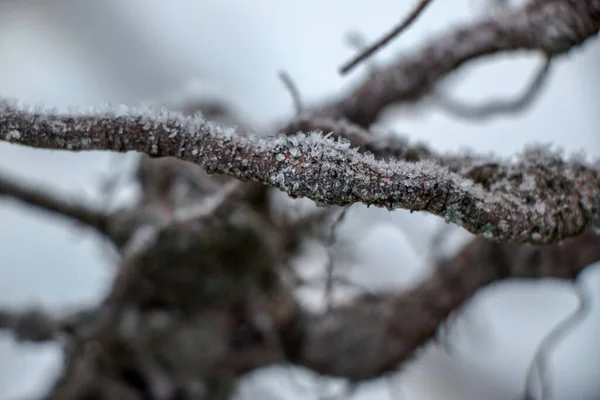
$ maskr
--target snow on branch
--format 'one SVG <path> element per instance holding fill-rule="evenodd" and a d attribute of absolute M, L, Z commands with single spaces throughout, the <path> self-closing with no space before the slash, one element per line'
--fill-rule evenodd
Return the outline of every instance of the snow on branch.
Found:
<path fill-rule="evenodd" d="M 298 133 L 290 136 L 281 135 L 269 137 L 239 134 L 232 129 L 221 127 L 198 116 L 188 117 L 163 110 L 131 110 L 124 107 L 89 113 L 62 115 L 43 110 L 32 110 L 4 101 L 0 107 L 0 139 L 37 148 L 79 151 L 99 150 L 125 152 L 136 151 L 159 157 L 171 156 L 199 164 L 209 173 L 225 174 L 241 180 L 267 184 L 283 191 L 294 197 L 307 197 L 324 206 L 360 203 L 393 209 L 430 212 L 485 238 L 506 241 L 548 243 L 579 234 L 587 228 L 600 229 L 600 190 L 599 171 L 579 161 L 564 161 L 559 154 L 543 149 L 533 149 L 525 152 L 516 162 L 506 163 L 480 158 L 475 162 L 467 157 L 466 168 L 448 168 L 447 157 L 438 159 L 433 155 L 415 162 L 376 159 L 372 154 L 364 154 L 340 137 L 336 140 L 319 132 Z M 334 123 L 331 132 L 337 132 Z"/>

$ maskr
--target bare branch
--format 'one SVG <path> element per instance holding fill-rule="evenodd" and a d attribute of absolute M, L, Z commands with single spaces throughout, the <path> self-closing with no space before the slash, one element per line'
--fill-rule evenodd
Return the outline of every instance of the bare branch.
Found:
<path fill-rule="evenodd" d="M 345 40 L 348 45 L 354 50 L 361 52 L 368 48 L 367 40 L 360 32 L 356 31 L 349 31 L 345 36 Z M 375 61 L 371 58 L 365 60 L 365 66 L 369 74 L 374 74 L 377 70 L 377 65 Z"/>
<path fill-rule="evenodd" d="M 300 93 L 296 85 L 291 77 L 288 73 L 284 71 L 279 71 L 279 77 L 284 85 L 288 91 L 292 100 L 294 106 L 295 114 L 298 115 L 302 113 L 303 109 L 302 101 L 301 100 Z"/>
<path fill-rule="evenodd" d="M 25 341 L 42 342 L 56 339 L 59 329 L 57 322 L 46 314 L 38 310 L 32 310 L 23 313 L 4 311 L 0 309 L 0 329 L 9 330 L 13 333 L 16 339 Z"/>
<path fill-rule="evenodd" d="M 530 0 L 524 6 L 508 10 L 496 16 L 491 16 L 484 20 L 456 28 L 444 33 L 414 53 L 401 57 L 393 64 L 378 70 L 376 74 L 370 76 L 355 90 L 340 100 L 321 107 L 313 111 L 314 115 L 338 118 L 343 117 L 359 125 L 366 127 L 372 124 L 386 107 L 395 103 L 410 102 L 418 100 L 431 93 L 437 82 L 469 61 L 493 54 L 526 50 L 540 51 L 554 58 L 582 44 L 588 39 L 596 35 L 600 29 L 599 4 L 597 0 L 564 1 L 560 0 Z"/>
<path fill-rule="evenodd" d="M 589 315 L 591 302 L 590 297 L 584 288 L 575 286 L 578 303 L 577 308 L 568 317 L 562 321 L 546 336 L 545 336 L 535 352 L 534 359 L 527 374 L 524 399 L 531 400 L 537 398 L 533 394 L 533 372 L 537 370 L 541 383 L 541 390 L 540 399 L 546 398 L 550 381 L 547 369 L 550 353 L 564 337 L 565 333 L 573 329 L 579 324 Z"/>
<path fill-rule="evenodd" d="M 214 194 L 210 196 L 205 197 L 201 203 L 196 205 L 178 209 L 173 212 L 168 219 L 159 223 L 142 223 L 131 235 L 129 239 L 122 249 L 123 254 L 120 267 L 121 273 L 114 285 L 114 291 L 119 295 L 126 289 L 129 279 L 133 279 L 135 275 L 135 269 L 139 262 L 139 259 L 143 257 L 155 246 L 162 235 L 171 230 L 177 229 L 183 226 L 192 224 L 202 219 L 218 217 L 218 214 L 229 210 L 232 202 L 239 193 L 240 181 L 231 181 Z"/>
<path fill-rule="evenodd" d="M 330 310 L 333 305 L 333 295 L 335 275 L 335 255 L 332 248 L 337 240 L 337 229 L 345 217 L 350 207 L 346 207 L 341 210 L 332 223 L 327 236 L 326 246 L 327 246 L 328 259 L 326 267 L 325 290 L 325 297 L 327 304 L 327 309 Z"/>
<path fill-rule="evenodd" d="M 455 116 L 466 119 L 477 120 L 481 120 L 500 115 L 505 114 L 515 115 L 524 112 L 534 101 L 539 95 L 550 74 L 551 59 L 547 57 L 543 64 L 532 81 L 525 90 L 522 95 L 515 99 L 507 100 L 493 100 L 483 104 L 473 105 L 467 105 L 446 97 L 446 96 L 438 91 L 433 97 L 434 104 L 441 106 L 441 108 Z"/>
<path fill-rule="evenodd" d="M 293 355 L 291 361 L 327 375 L 347 377 L 354 381 L 369 379 L 394 370 L 413 355 L 415 350 L 433 338 L 440 324 L 478 290 L 498 280 L 514 277 L 528 277 L 533 278 L 552 277 L 573 279 L 587 266 L 600 258 L 600 236 L 587 233 L 559 244 L 537 246 L 500 244 L 477 238 L 462 250 L 455 258 L 439 265 L 436 271 L 420 285 L 409 291 L 362 297 L 350 304 L 338 307 L 321 316 L 307 317 L 300 337 L 305 338 L 294 348 L 289 350 Z"/>
<path fill-rule="evenodd" d="M 346 205 L 359 202 L 390 209 L 404 208 L 413 211 L 427 211 L 489 239 L 537 243 L 547 243 L 581 233 L 585 228 L 600 228 L 600 183 L 597 170 L 580 162 L 564 162 L 560 156 L 541 149 L 526 152 L 516 163 L 481 162 L 474 166 L 472 160 L 465 161 L 469 167 L 464 171 L 459 168 L 451 170 L 432 159 L 416 162 L 375 160 L 372 155 L 358 153 L 346 140 L 334 140 L 317 133 L 270 137 L 237 135 L 233 129 L 227 130 L 197 117 L 188 118 L 176 113 L 165 112 L 159 115 L 129 112 L 118 114 L 109 112 L 86 115 L 56 115 L 44 112 L 31 113 L 5 104 L 0 110 L 0 139 L 40 148 L 78 151 L 89 150 L 140 151 L 156 157 L 173 156 L 202 165 L 207 172 L 225 174 L 241 180 L 268 184 L 295 197 L 308 197 L 320 205 Z"/>
<path fill-rule="evenodd" d="M 419 2 L 408 16 L 392 30 L 386 34 L 380 39 L 343 65 L 340 69 L 340 74 L 344 75 L 349 72 L 360 63 L 368 58 L 400 34 L 409 27 L 432 1 L 433 0 L 420 0 Z"/>
<path fill-rule="evenodd" d="M 105 213 L 94 209 L 84 203 L 65 199 L 45 190 L 28 186 L 0 174 L 0 197 L 5 196 L 35 207 L 40 209 L 64 216 L 90 227 L 101 233 L 106 234 L 108 228 L 107 224 L 108 218 Z"/>

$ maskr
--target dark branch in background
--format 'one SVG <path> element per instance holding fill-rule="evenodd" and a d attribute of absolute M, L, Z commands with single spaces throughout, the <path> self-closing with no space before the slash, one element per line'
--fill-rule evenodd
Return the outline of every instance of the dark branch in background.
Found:
<path fill-rule="evenodd" d="M 303 112 L 303 107 L 299 90 L 298 89 L 290 75 L 284 71 L 279 71 L 279 77 L 284 85 L 288 91 L 292 100 L 296 116 Z"/>
<path fill-rule="evenodd" d="M 414 211 L 428 211 L 485 238 L 535 243 L 548 243 L 581 233 L 587 228 L 597 229 L 600 225 L 600 183 L 597 170 L 577 161 L 565 162 L 558 155 L 545 151 L 529 151 L 515 163 L 483 162 L 466 171 L 451 171 L 433 158 L 416 162 L 377 160 L 350 147 L 350 143 L 342 140 L 335 141 L 319 134 L 268 137 L 240 135 L 198 118 L 186 118 L 179 114 L 166 112 L 161 115 L 138 113 L 99 113 L 95 115 L 58 115 L 28 112 L 5 103 L 0 110 L 0 137 L 7 141 L 45 149 L 137 151 L 160 157 L 170 156 L 200 164 L 207 172 L 225 174 L 244 181 L 263 183 L 283 191 L 294 197 L 308 197 L 320 205 L 349 205 L 357 202 L 392 209 L 402 208 Z"/>
<path fill-rule="evenodd" d="M 8 197 L 46 211 L 70 218 L 76 222 L 91 227 L 103 234 L 107 234 L 107 217 L 104 212 L 97 210 L 79 201 L 71 201 L 60 197 L 48 191 L 26 185 L 20 182 L 14 181 L 0 174 L 0 199 L 4 196 Z"/>
<path fill-rule="evenodd" d="M 360 52 L 364 51 L 368 47 L 366 38 L 358 31 L 349 31 L 345 37 L 345 41 L 352 49 Z M 365 66 L 368 74 L 375 74 L 377 70 L 377 66 L 373 58 L 365 60 Z"/>
<path fill-rule="evenodd" d="M 539 96 L 550 74 L 551 59 L 546 57 L 546 60 L 522 95 L 516 99 L 506 100 L 493 100 L 483 104 L 473 105 L 464 104 L 449 98 L 438 90 L 432 97 L 433 104 L 455 116 L 466 119 L 477 120 L 481 120 L 501 115 L 517 115 L 527 110 Z"/>
<path fill-rule="evenodd" d="M 56 340 L 60 334 L 59 324 L 55 320 L 39 310 L 32 310 L 22 313 L 0 310 L 0 329 L 9 330 L 18 340 L 36 342 L 42 342 L 52 340 Z"/>
<path fill-rule="evenodd" d="M 564 338 L 565 333 L 572 330 L 579 324 L 589 315 L 591 300 L 585 289 L 579 285 L 574 287 L 578 302 L 576 310 L 554 328 L 549 334 L 545 336 L 535 352 L 534 359 L 530 366 L 526 379 L 524 400 L 544 399 L 547 398 L 548 389 L 550 380 L 548 376 L 547 366 L 551 350 Z M 539 397 L 533 395 L 533 386 L 534 371 L 538 372 L 539 377 L 541 384 L 541 393 Z"/>
<path fill-rule="evenodd" d="M 572 280 L 588 265 L 600 259 L 600 236 L 587 232 L 558 244 L 539 246 L 496 243 L 477 237 L 452 259 L 440 262 L 433 274 L 411 290 L 361 296 L 347 305 L 333 306 L 325 315 L 314 315 L 301 310 L 289 296 L 279 289 L 268 259 L 278 251 L 270 250 L 269 238 L 280 237 L 271 228 L 249 221 L 242 224 L 243 229 L 229 225 L 221 219 L 231 214 L 237 222 L 235 207 L 217 218 L 210 217 L 223 203 L 218 201 L 215 208 L 208 207 L 197 218 L 176 219 L 162 228 L 165 232 L 153 236 L 153 245 L 138 247 L 134 257 L 125 257 L 111 294 L 100 310 L 108 308 L 108 317 L 87 319 L 65 325 L 56 325 L 53 319 L 24 316 L 8 313 L 0 314 L 2 327 L 14 330 L 24 340 L 47 340 L 55 338 L 62 332 L 79 332 L 78 340 L 101 340 L 109 352 L 101 357 L 116 357 L 113 346 L 126 338 L 108 335 L 107 329 L 133 330 L 138 346 L 153 346 L 149 340 L 160 332 L 172 347 L 180 337 L 173 337 L 170 329 L 156 324 L 164 319 L 160 311 L 143 311 L 152 304 L 156 305 L 166 301 L 187 316 L 180 323 L 194 323 L 196 313 L 203 318 L 210 318 L 215 328 L 210 335 L 233 335 L 229 311 L 220 318 L 216 309 L 206 309 L 207 305 L 228 307 L 225 296 L 232 296 L 231 301 L 247 302 L 246 295 L 257 296 L 253 284 L 266 285 L 267 309 L 282 349 L 274 353 L 258 338 L 248 340 L 241 350 L 231 349 L 234 353 L 228 356 L 220 353 L 227 361 L 213 361 L 204 367 L 208 376 L 233 376 L 261 366 L 284 362 L 299 364 L 324 374 L 345 377 L 355 381 L 369 379 L 394 370 L 413 355 L 418 348 L 434 338 L 439 325 L 479 290 L 497 281 L 512 278 L 538 278 L 551 277 Z M 232 258 L 222 258 L 232 270 L 225 269 L 236 289 L 217 292 L 208 291 L 213 274 L 222 274 L 220 270 L 207 269 L 222 250 Z M 214 239 L 224 234 L 230 244 L 223 249 L 215 248 Z M 128 308 L 141 306 L 142 314 L 134 318 Z M 237 351 L 250 351 L 250 358 L 241 357 Z M 160 323 L 175 324 L 176 320 L 167 319 Z M 190 271 L 196 271 L 197 278 L 189 277 Z M 235 240 L 236 235 L 242 235 L 244 241 Z M 140 232 L 146 225 L 141 225 L 136 232 Z M 158 348 L 149 352 L 163 351 Z"/>
<path fill-rule="evenodd" d="M 374 378 L 386 372 L 393 371 L 412 356 L 415 350 L 433 338 L 439 326 L 453 310 L 457 309 L 480 289 L 497 281 L 510 278 L 533 278 L 552 277 L 566 279 L 575 279 L 582 269 L 600 259 L 600 236 L 586 233 L 558 244 L 539 246 L 500 244 L 477 238 L 468 245 L 453 259 L 440 264 L 434 273 L 420 285 L 409 291 L 361 297 L 347 306 L 339 306 L 323 316 L 309 318 L 305 324 L 301 345 L 293 350 L 298 354 L 292 361 L 327 375 L 341 376 L 356 380 Z"/>
<path fill-rule="evenodd" d="M 340 73 L 343 75 L 349 72 L 359 64 L 371 56 L 408 28 L 432 1 L 433 0 L 420 0 L 418 4 L 408 16 L 397 26 L 373 44 L 365 49 L 351 60 L 349 61 L 340 68 Z"/>
<path fill-rule="evenodd" d="M 500 14 L 475 23 L 461 26 L 441 35 L 413 53 L 399 58 L 391 65 L 379 69 L 376 74 L 367 77 L 362 84 L 342 99 L 313 110 L 314 116 L 325 116 L 335 118 L 343 117 L 356 124 L 366 127 L 370 126 L 385 109 L 390 105 L 417 101 L 432 92 L 439 81 L 469 61 L 494 54 L 527 50 L 540 52 L 554 58 L 569 51 L 597 34 L 600 28 L 600 6 L 598 0 L 537 0 L 527 2 L 524 6 L 508 10 Z"/>

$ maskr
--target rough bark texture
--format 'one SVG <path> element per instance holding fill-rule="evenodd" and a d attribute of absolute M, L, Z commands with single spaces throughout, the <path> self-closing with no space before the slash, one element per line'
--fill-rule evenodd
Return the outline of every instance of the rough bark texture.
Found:
<path fill-rule="evenodd" d="M 294 197 L 308 197 L 321 206 L 360 203 L 394 209 L 399 208 L 433 213 L 474 233 L 492 239 L 536 243 L 547 243 L 578 234 L 587 228 L 599 229 L 600 183 L 597 169 L 577 161 L 566 162 L 558 155 L 540 148 L 526 152 L 517 163 L 511 164 L 479 159 L 475 165 L 467 159 L 468 166 L 452 171 L 432 157 L 414 162 L 380 160 L 351 148 L 350 142 L 328 138 L 316 133 L 269 137 L 245 136 L 219 127 L 200 118 L 185 118 L 175 113 L 158 116 L 129 113 L 120 116 L 108 113 L 60 116 L 43 113 L 32 113 L 6 106 L 0 112 L 0 136 L 11 142 L 53 149 L 85 150 L 140 151 L 159 157 L 171 156 L 200 164 L 208 173 L 221 173 L 246 181 L 264 183 L 284 191 Z"/>

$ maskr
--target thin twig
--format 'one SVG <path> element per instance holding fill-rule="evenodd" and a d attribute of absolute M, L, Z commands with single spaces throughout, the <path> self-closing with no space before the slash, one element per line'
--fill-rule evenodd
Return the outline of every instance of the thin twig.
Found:
<path fill-rule="evenodd" d="M 438 91 L 432 98 L 433 102 L 444 110 L 457 117 L 472 120 L 483 120 L 488 118 L 506 114 L 513 115 L 523 112 L 529 108 L 537 98 L 548 80 L 551 69 L 551 58 L 547 57 L 542 66 L 536 73 L 534 78 L 527 87 L 520 97 L 513 99 L 496 99 L 483 104 L 473 105 L 464 104 L 454 99 L 451 99 Z"/>
<path fill-rule="evenodd" d="M 340 74 L 344 75 L 350 71 L 360 63 L 372 55 L 409 27 L 432 1 L 433 0 L 419 0 L 419 2 L 409 15 L 402 20 L 396 27 L 356 56 L 352 59 L 340 67 Z"/>
<path fill-rule="evenodd" d="M 527 374 L 525 388 L 524 400 L 533 400 L 537 397 L 533 395 L 533 386 L 534 372 L 538 372 L 541 384 L 541 393 L 538 399 L 546 399 L 547 397 L 550 379 L 548 371 L 548 364 L 552 349 L 555 349 L 558 344 L 564 337 L 565 333 L 571 331 L 589 315 L 590 309 L 592 302 L 588 293 L 581 285 L 574 285 L 574 289 L 578 300 L 577 308 L 565 319 L 558 324 L 549 334 L 545 336 L 537 348 L 534 357 Z"/>
<path fill-rule="evenodd" d="M 335 218 L 330 228 L 327 241 L 327 247 L 328 259 L 326 267 L 325 295 L 328 312 L 333 306 L 333 297 L 335 261 L 335 256 L 333 247 L 337 239 L 336 230 L 347 214 L 349 207 L 344 207 L 341 211 Z"/>
<path fill-rule="evenodd" d="M 346 38 L 346 43 L 354 50 L 358 52 L 364 51 L 368 48 L 368 44 L 366 39 L 362 33 L 356 31 L 352 31 L 347 33 Z M 372 75 L 377 72 L 377 65 L 373 58 L 369 58 L 364 61 L 368 72 Z"/>
<path fill-rule="evenodd" d="M 289 93 L 292 100 L 295 112 L 296 115 L 300 115 L 303 111 L 303 107 L 301 98 L 300 93 L 297 86 L 294 82 L 290 75 L 285 71 L 279 71 L 279 77 Z"/>

